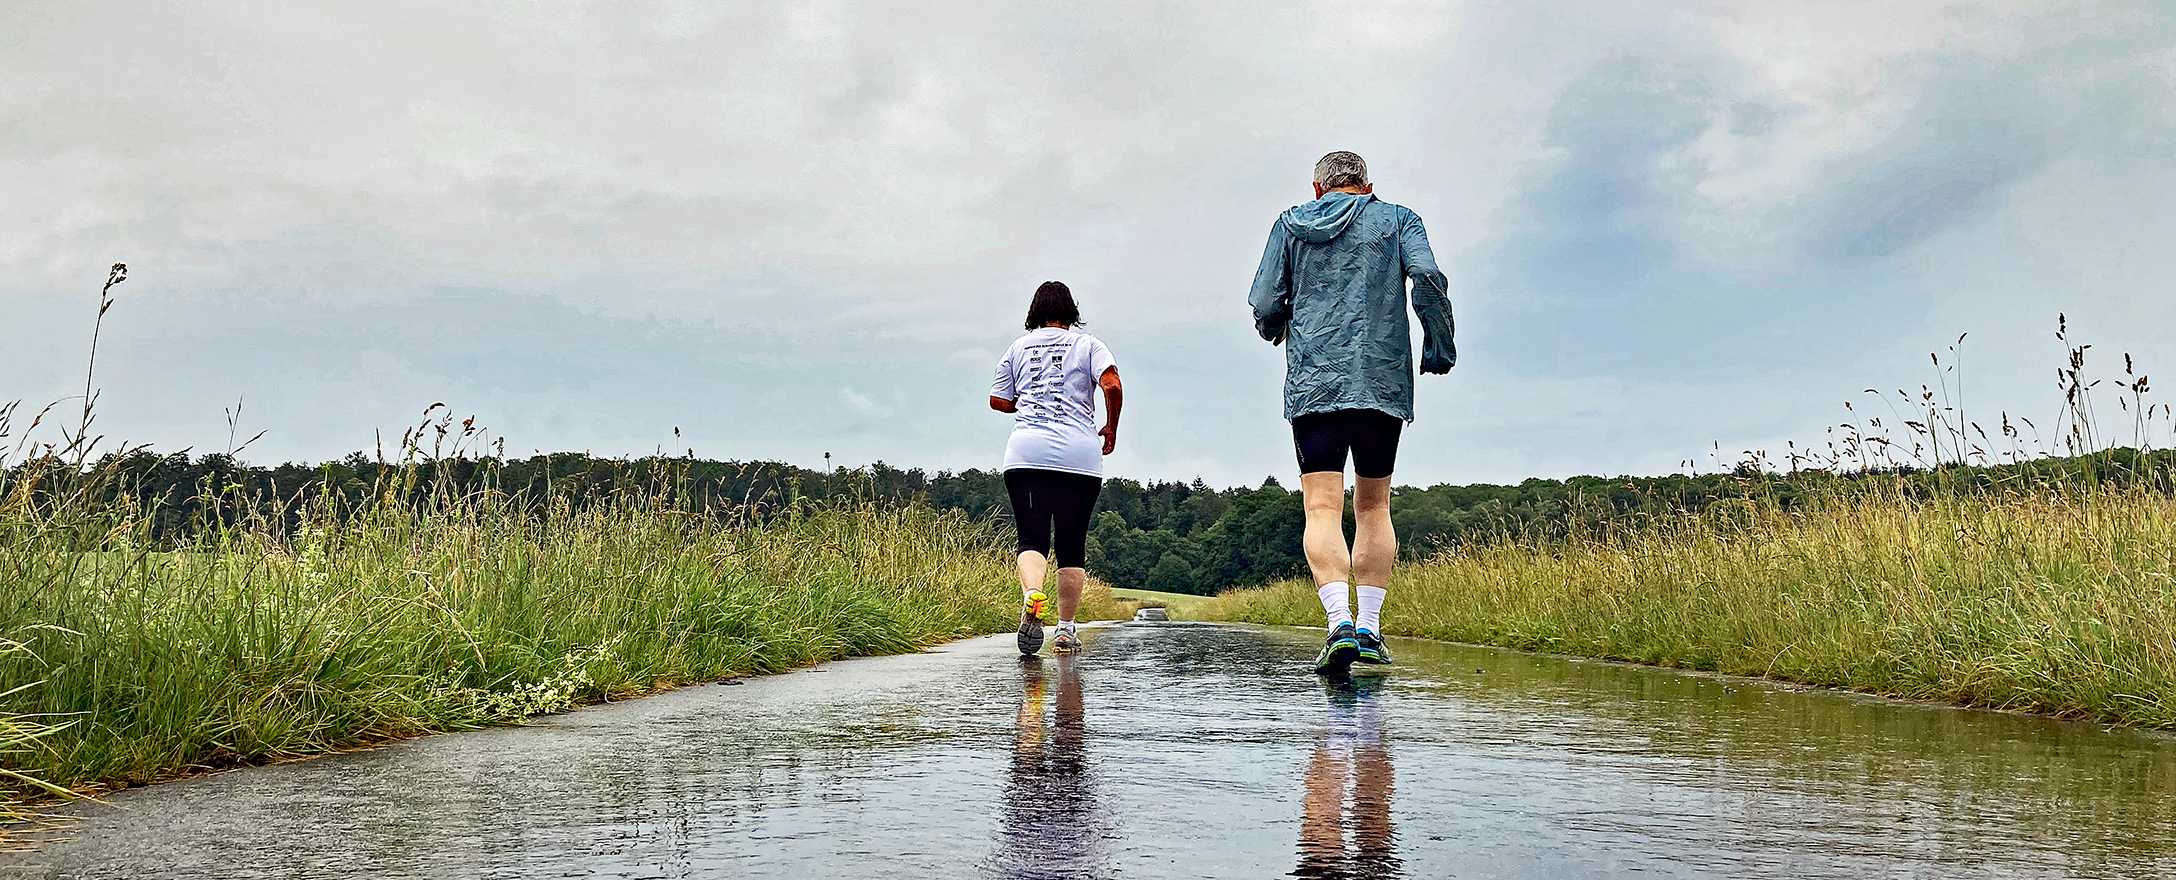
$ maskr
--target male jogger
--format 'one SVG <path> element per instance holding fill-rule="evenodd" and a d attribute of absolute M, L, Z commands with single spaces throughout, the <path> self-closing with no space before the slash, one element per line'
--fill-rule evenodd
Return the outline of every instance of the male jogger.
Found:
<path fill-rule="evenodd" d="M 1420 218 L 1411 210 L 1375 198 L 1364 160 L 1352 152 L 1327 153 L 1313 168 L 1314 201 L 1284 211 L 1273 225 L 1249 297 L 1260 336 L 1287 349 L 1284 416 L 1291 421 L 1306 513 L 1303 547 L 1331 630 L 1315 666 L 1318 672 L 1341 676 L 1353 662 L 1391 663 L 1380 637 L 1380 615 L 1397 549 L 1389 508 L 1391 480 L 1401 428 L 1413 419 L 1413 361 L 1407 315 L 1407 278 L 1413 280 L 1410 301 L 1424 333 L 1420 372 L 1446 374 L 1457 361 L 1445 275 L 1438 268 Z M 1355 469 L 1355 535 L 1349 547 L 1343 531 L 1344 471 L 1349 456 Z M 1358 615 L 1354 615 L 1348 591 L 1358 594 Z"/>

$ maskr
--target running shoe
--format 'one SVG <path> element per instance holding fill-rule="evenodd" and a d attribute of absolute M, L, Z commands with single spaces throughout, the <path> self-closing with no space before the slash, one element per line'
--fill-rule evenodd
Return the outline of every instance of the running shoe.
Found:
<path fill-rule="evenodd" d="M 1081 642 L 1074 627 L 1066 624 L 1060 624 L 1052 644 L 1053 654 L 1071 654 L 1079 652 L 1081 648 Z"/>
<path fill-rule="evenodd" d="M 1357 661 L 1364 664 L 1383 665 L 1393 665 L 1392 657 L 1381 637 L 1371 630 L 1357 630 L 1356 638 L 1357 648 Z"/>
<path fill-rule="evenodd" d="M 1037 654 L 1044 642 L 1044 631 L 1041 615 L 1047 596 L 1039 591 L 1026 595 L 1017 634 L 1017 645 L 1021 654 L 1025 656 Z"/>
<path fill-rule="evenodd" d="M 1360 649 L 1354 626 L 1348 622 L 1340 625 L 1329 634 L 1324 645 L 1315 662 L 1315 673 L 1335 677 L 1344 676 L 1358 657 Z"/>

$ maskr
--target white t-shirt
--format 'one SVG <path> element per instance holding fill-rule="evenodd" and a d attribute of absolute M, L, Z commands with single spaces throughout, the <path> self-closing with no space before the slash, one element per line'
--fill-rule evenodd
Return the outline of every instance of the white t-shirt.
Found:
<path fill-rule="evenodd" d="M 1116 363 L 1106 346 L 1094 337 L 1075 330 L 1047 327 L 1025 333 L 1015 342 L 997 365 L 991 396 L 1016 401 L 1015 426 L 1006 449 L 1004 469 L 1038 468 L 1100 477 L 1103 445 L 1095 421 L 1098 378 Z"/>

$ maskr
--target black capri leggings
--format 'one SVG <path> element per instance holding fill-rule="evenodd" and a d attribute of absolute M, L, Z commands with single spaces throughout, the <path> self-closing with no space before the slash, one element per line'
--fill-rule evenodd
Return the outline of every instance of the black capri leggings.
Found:
<path fill-rule="evenodd" d="M 1051 557 L 1055 530 L 1055 559 L 1059 568 L 1084 567 L 1087 529 L 1101 488 L 1101 479 L 1094 476 L 1034 468 L 1017 468 L 1005 471 L 1005 480 L 1018 533 L 1019 552 L 1035 551 Z"/>

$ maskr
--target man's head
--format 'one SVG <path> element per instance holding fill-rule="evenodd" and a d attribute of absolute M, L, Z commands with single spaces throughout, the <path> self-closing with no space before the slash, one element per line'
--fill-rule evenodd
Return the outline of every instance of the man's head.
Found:
<path fill-rule="evenodd" d="M 1365 160 L 1357 154 L 1349 151 L 1335 151 L 1325 155 L 1315 164 L 1313 172 L 1313 188 L 1317 198 L 1331 191 L 1370 193 L 1372 189 Z"/>

